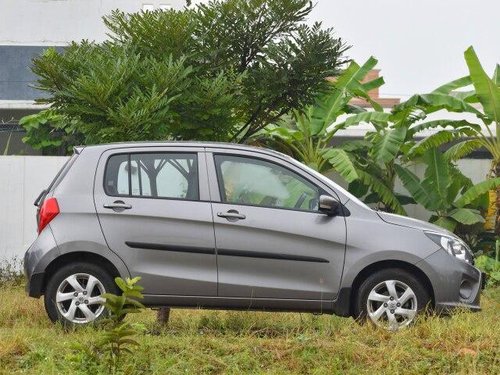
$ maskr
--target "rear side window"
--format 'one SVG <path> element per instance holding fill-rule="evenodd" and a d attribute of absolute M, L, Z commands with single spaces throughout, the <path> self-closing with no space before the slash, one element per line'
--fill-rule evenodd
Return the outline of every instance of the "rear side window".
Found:
<path fill-rule="evenodd" d="M 135 153 L 133 154 L 120 154 L 114 155 L 109 158 L 106 166 L 104 186 L 106 194 L 113 196 L 122 196 L 152 198 L 199 200 L 199 191 L 197 154 L 177 153 Z"/>

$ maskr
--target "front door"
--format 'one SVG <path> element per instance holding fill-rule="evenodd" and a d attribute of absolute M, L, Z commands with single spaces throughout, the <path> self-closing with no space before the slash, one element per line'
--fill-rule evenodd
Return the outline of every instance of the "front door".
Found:
<path fill-rule="evenodd" d="M 95 183 L 95 205 L 104 235 L 109 247 L 123 259 L 132 276 L 141 276 L 140 284 L 145 288 L 144 293 L 156 295 L 183 295 L 216 296 L 217 290 L 217 270 L 212 216 L 206 184 L 205 162 L 198 159 L 205 157 L 201 150 L 180 148 L 145 148 L 131 152 L 130 149 L 107 151 L 101 158 Z"/>
<path fill-rule="evenodd" d="M 344 260 L 346 233 L 344 217 L 329 217 L 317 211 L 319 195 L 326 193 L 320 183 L 310 176 L 300 172 L 296 166 L 268 156 L 235 155 L 223 150 L 213 150 L 213 154 L 208 154 L 211 175 L 217 182 L 211 183 L 212 191 L 216 185 L 218 191 L 213 196 L 220 195 L 212 205 L 216 240 L 219 283 L 218 296 L 230 297 L 323 300 L 332 300 L 338 292 Z"/>

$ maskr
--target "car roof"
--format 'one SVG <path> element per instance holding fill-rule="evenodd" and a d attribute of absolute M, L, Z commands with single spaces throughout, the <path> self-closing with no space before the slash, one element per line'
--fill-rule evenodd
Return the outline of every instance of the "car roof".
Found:
<path fill-rule="evenodd" d="M 292 159 L 290 156 L 268 148 L 233 143 L 217 142 L 191 141 L 151 141 L 147 142 L 141 141 L 143 142 L 120 142 L 104 144 L 80 146 L 75 146 L 75 153 L 81 153 L 84 149 L 99 152 L 103 152 L 107 150 L 129 148 L 166 147 L 192 147 L 217 148 L 264 153 L 270 155 L 278 156 L 287 159 Z"/>

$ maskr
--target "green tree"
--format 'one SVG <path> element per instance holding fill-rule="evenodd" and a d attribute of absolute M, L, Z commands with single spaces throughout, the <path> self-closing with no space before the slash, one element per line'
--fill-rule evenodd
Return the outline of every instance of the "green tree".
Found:
<path fill-rule="evenodd" d="M 83 140 L 81 133 L 75 131 L 74 126 L 76 121 L 67 120 L 64 116 L 57 114 L 55 110 L 51 109 L 47 109 L 35 114 L 24 116 L 19 122 L 26 132 L 26 136 L 23 139 L 24 142 L 28 143 L 35 149 L 42 150 L 44 155 L 55 155 L 63 153 L 67 150 L 71 149 L 73 145 L 82 144 Z"/>
<path fill-rule="evenodd" d="M 52 103 L 51 110 L 65 119 L 58 130 L 86 143 L 96 143 L 129 140 L 191 139 L 244 142 L 253 134 L 292 110 L 301 110 L 313 102 L 316 95 L 327 87 L 325 77 L 336 76 L 346 60 L 343 55 L 347 48 L 331 29 L 323 29 L 319 23 L 309 26 L 305 22 L 313 6 L 308 0 L 215 0 L 178 11 L 172 10 L 126 14 L 117 10 L 103 19 L 111 36 L 108 41 L 99 44 L 85 41 L 73 43 L 61 52 L 51 48 L 34 60 L 33 71 L 39 76 L 37 87 L 48 95 L 37 102 Z M 42 145 L 39 134 L 46 132 L 43 125 L 28 134 L 27 142 Z"/>

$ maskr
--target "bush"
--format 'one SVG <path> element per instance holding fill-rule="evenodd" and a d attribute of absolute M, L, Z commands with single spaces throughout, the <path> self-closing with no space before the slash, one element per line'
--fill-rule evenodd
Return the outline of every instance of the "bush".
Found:
<path fill-rule="evenodd" d="M 9 283 L 18 285 L 24 282 L 24 276 L 22 271 L 23 269 L 23 262 L 20 258 L 16 256 L 10 260 L 0 260 L 0 284 Z"/>
<path fill-rule="evenodd" d="M 487 285 L 492 286 L 500 285 L 500 263 L 499 259 L 500 253 L 500 239 L 496 241 L 496 247 L 495 258 L 490 257 L 486 255 L 480 255 L 476 260 L 476 266 L 484 272 L 486 273 L 487 277 Z"/>

